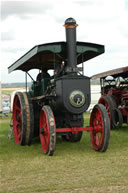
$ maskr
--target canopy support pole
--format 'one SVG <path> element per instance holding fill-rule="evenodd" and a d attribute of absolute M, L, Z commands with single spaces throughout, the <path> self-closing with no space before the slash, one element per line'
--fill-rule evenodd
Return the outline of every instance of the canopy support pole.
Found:
<path fill-rule="evenodd" d="M 26 93 L 27 91 L 27 72 L 25 72 L 25 81 Z"/>

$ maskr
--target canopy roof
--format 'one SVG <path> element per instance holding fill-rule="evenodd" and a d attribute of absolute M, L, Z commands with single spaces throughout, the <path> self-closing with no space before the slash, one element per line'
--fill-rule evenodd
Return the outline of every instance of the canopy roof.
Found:
<path fill-rule="evenodd" d="M 92 76 L 91 79 L 103 78 L 103 79 L 109 76 L 111 76 L 115 78 L 120 77 L 124 78 L 128 78 L 128 66 L 120 68 L 119 68 L 112 70 L 97 74 Z"/>
<path fill-rule="evenodd" d="M 52 42 L 54 43 L 50 43 L 38 45 L 34 47 L 10 66 L 8 67 L 8 71 L 9 73 L 15 70 L 30 71 L 28 70 L 35 69 L 44 69 L 42 68 L 50 69 L 54 69 L 54 65 L 62 62 L 67 60 L 66 54 L 67 56 L 66 49 L 66 42 Z M 77 64 L 79 64 L 95 57 L 103 53 L 104 53 L 105 50 L 103 45 L 96 44 L 83 42 L 77 42 Z"/>

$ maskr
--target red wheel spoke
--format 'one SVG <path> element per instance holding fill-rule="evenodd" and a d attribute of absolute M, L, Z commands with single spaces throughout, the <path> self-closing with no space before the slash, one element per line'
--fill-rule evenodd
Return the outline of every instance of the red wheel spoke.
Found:
<path fill-rule="evenodd" d="M 100 135 L 96 134 L 96 145 L 99 146 L 100 145 L 99 140 L 99 136 Z"/>
<path fill-rule="evenodd" d="M 94 131 L 97 133 L 100 133 L 98 132 L 102 133 L 103 132 L 103 128 L 99 125 L 99 127 L 94 127 Z"/>
<path fill-rule="evenodd" d="M 20 141 L 21 138 L 21 132 L 19 132 L 18 137 Z"/>
<path fill-rule="evenodd" d="M 15 140 L 18 145 L 20 142 L 22 131 L 22 116 L 20 102 L 19 97 L 17 94 L 14 99 L 13 110 L 13 126 L 14 130 L 13 128 Z"/>
<path fill-rule="evenodd" d="M 97 145 L 102 145 L 102 135 L 103 134 L 99 133 L 97 135 Z"/>
<path fill-rule="evenodd" d="M 16 106 L 15 109 L 16 111 L 21 112 L 21 108 L 18 106 Z"/>
<path fill-rule="evenodd" d="M 44 131 L 44 133 L 42 133 L 44 134 L 40 133 L 40 136 L 42 148 L 45 154 L 46 152 L 47 154 L 49 147 L 49 128 L 47 124 L 47 116 L 45 112 L 43 111 L 41 111 L 40 120 L 40 131 L 43 127 Z"/>

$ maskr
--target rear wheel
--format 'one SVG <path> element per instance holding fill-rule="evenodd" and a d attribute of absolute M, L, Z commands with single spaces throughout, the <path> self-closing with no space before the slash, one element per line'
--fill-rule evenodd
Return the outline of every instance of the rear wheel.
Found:
<path fill-rule="evenodd" d="M 113 111 L 113 127 L 116 128 L 120 128 L 121 127 L 123 123 L 123 119 L 122 112 L 117 108 L 116 107 Z"/>
<path fill-rule="evenodd" d="M 34 123 L 33 110 L 32 103 L 29 94 L 25 92 L 17 92 L 14 97 L 13 108 L 13 128 L 14 136 L 16 144 L 25 145 L 30 145 L 32 139 L 33 133 L 33 127 Z"/>
<path fill-rule="evenodd" d="M 94 128 L 93 129 L 90 133 L 91 142 L 93 147 L 96 151 L 103 152 L 105 152 L 107 149 L 109 143 L 110 133 L 110 127 L 109 120 L 107 112 L 105 108 L 102 104 L 98 104 L 96 105 L 95 105 L 92 111 L 90 118 L 90 126 Z"/>
<path fill-rule="evenodd" d="M 115 126 L 114 123 L 115 125 L 114 120 L 114 109 L 118 107 L 117 106 L 116 102 L 114 98 L 114 96 L 110 95 L 112 96 L 107 96 L 108 98 L 111 102 L 112 110 L 111 123 L 111 129 L 115 128 Z"/>
<path fill-rule="evenodd" d="M 40 116 L 40 138 L 42 149 L 44 153 L 50 156 L 52 156 L 55 150 L 56 144 L 56 128 L 54 116 L 52 111 L 50 107 L 48 106 L 44 106 L 41 111 Z"/>

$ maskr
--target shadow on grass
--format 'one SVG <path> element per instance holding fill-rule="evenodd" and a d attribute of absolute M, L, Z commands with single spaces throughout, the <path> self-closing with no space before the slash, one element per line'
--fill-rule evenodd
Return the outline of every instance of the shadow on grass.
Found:
<path fill-rule="evenodd" d="M 2 128 L 0 131 L 0 151 L 1 157 L 3 156 L 8 158 L 11 157 L 15 156 L 22 157 L 35 157 L 45 155 L 42 150 L 42 148 L 40 142 L 40 138 L 38 137 L 32 140 L 32 144 L 29 146 L 22 146 L 15 144 L 14 137 L 11 138 L 13 139 L 8 139 L 9 125 L 8 123 L 4 123 L 2 124 Z M 79 156 L 80 154 L 93 153 L 95 152 L 93 148 L 92 147 L 90 140 L 90 136 L 89 132 L 83 132 L 83 134 L 82 138 L 80 142 L 71 142 L 63 141 L 62 138 L 57 136 L 56 147 L 55 156 L 59 156 L 71 154 L 73 155 L 77 154 Z M 119 129 L 117 129 L 111 130 L 110 143 L 108 147 L 108 151 L 112 153 L 112 152 L 121 150 L 121 148 L 127 148 L 128 146 L 128 127 L 127 125 L 123 125 L 123 127 Z"/>
<path fill-rule="evenodd" d="M 22 146 L 15 144 L 14 138 L 10 139 L 7 138 L 7 136 L 3 136 L 1 139 L 1 157 L 3 156 L 4 158 L 15 157 L 15 156 L 20 158 L 25 157 L 35 157 L 45 155 L 42 150 L 42 149 L 39 137 L 38 137 L 31 142 L 33 143 L 29 146 Z M 70 154 L 74 155 L 77 154 L 77 155 L 89 152 L 93 152 L 94 151 L 92 147 L 90 141 L 90 137 L 88 140 L 86 135 L 86 139 L 85 140 L 85 136 L 83 136 L 80 142 L 67 142 L 62 140 L 61 137 L 57 137 L 56 145 L 56 149 L 54 155 L 57 156 L 62 156 Z"/>

